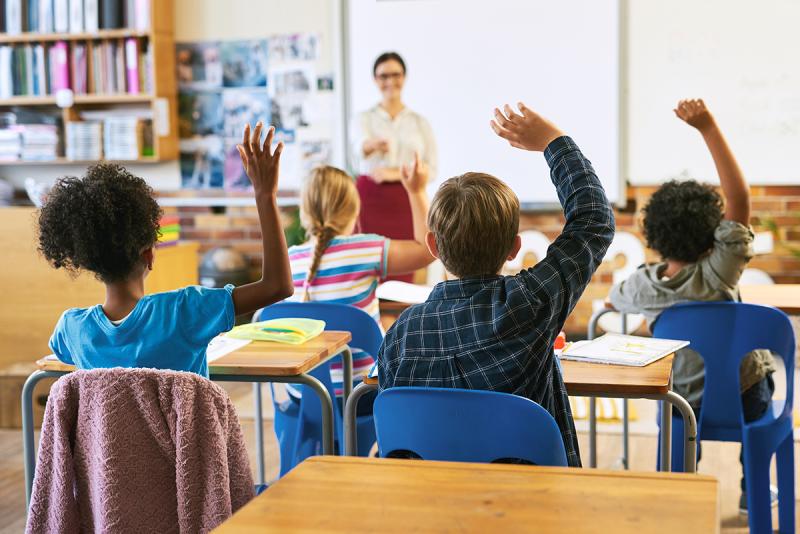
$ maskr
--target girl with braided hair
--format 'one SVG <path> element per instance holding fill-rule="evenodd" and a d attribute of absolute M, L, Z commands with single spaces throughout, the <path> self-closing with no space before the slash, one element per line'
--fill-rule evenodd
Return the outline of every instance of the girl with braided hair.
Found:
<path fill-rule="evenodd" d="M 379 235 L 354 233 L 360 209 L 360 200 L 353 178 L 340 169 L 329 166 L 318 167 L 312 171 L 303 188 L 300 217 L 310 241 L 288 249 L 295 290 L 292 300 L 344 303 L 359 307 L 371 315 L 380 326 L 379 310 L 376 290 L 380 281 L 391 275 L 411 273 L 428 265 L 433 259 L 425 244 L 427 229 L 428 198 L 426 191 L 428 176 L 427 167 L 416 156 L 413 164 L 403 167 L 402 180 L 411 206 L 414 225 L 414 240 L 391 240 Z M 353 357 L 354 381 L 360 381 L 374 363 L 373 356 L 352 346 Z M 337 358 L 331 364 L 333 385 L 338 398 L 342 395 L 342 361 Z M 300 395 L 298 390 L 287 386 L 290 396 L 297 399 Z M 371 403 L 359 403 L 370 411 Z"/>

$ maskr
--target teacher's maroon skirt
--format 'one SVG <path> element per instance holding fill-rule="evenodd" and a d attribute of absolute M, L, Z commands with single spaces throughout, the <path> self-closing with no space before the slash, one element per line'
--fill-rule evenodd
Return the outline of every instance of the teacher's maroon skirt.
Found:
<path fill-rule="evenodd" d="M 414 238 L 413 231 L 413 222 L 407 193 L 403 185 L 399 182 L 377 183 L 368 176 L 360 175 L 356 183 L 361 202 L 361 208 L 358 223 L 358 231 L 365 233 L 372 233 L 393 239 L 410 240 Z M 402 275 L 391 276 L 387 279 L 413 283 L 413 273 Z"/>

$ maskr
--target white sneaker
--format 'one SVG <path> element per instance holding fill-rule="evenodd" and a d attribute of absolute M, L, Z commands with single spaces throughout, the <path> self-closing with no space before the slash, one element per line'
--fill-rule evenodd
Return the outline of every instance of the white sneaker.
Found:
<path fill-rule="evenodd" d="M 748 511 L 747 504 L 747 496 L 745 492 L 743 492 L 740 497 L 739 510 L 739 515 L 747 515 Z M 778 490 L 776 486 L 770 484 L 770 501 L 771 507 L 777 506 L 778 502 Z"/>

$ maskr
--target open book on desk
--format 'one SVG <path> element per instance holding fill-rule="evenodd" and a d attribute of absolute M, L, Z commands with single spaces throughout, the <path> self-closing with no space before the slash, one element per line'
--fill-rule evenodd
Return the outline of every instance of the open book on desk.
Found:
<path fill-rule="evenodd" d="M 425 302 L 429 296 L 433 287 L 392 280 L 380 284 L 375 293 L 379 299 L 410 304 L 417 304 Z"/>
<path fill-rule="evenodd" d="M 688 341 L 653 338 L 616 334 L 606 334 L 598 338 L 590 341 L 583 341 L 574 343 L 563 350 L 560 357 L 563 360 L 568 360 L 630 366 L 645 366 L 678 350 L 689 345 Z"/>

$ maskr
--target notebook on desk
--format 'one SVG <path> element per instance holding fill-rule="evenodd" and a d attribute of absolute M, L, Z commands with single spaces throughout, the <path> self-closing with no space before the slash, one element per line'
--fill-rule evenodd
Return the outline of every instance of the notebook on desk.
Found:
<path fill-rule="evenodd" d="M 689 345 L 689 341 L 651 338 L 618 334 L 606 334 L 594 340 L 577 342 L 564 349 L 559 357 L 564 360 L 568 360 L 630 366 L 645 366 Z"/>

